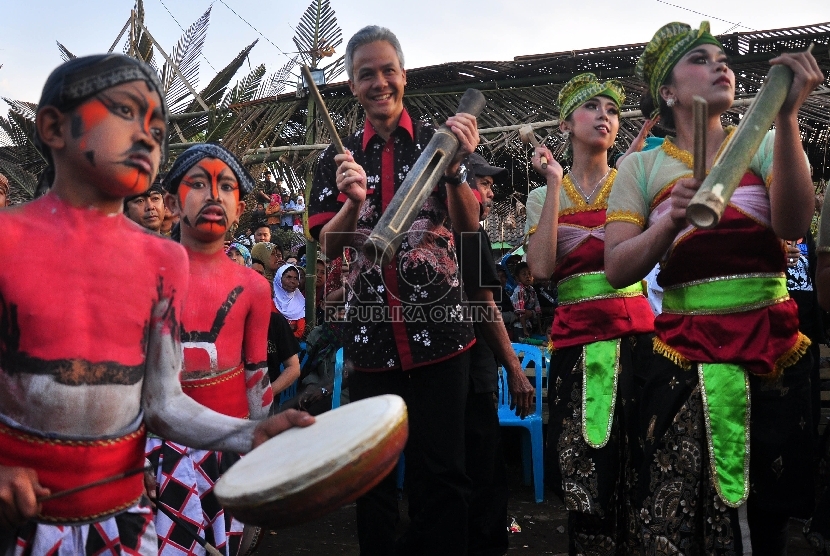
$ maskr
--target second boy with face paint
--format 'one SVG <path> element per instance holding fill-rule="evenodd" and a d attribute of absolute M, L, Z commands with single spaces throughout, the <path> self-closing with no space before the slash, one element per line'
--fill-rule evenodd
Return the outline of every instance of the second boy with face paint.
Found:
<path fill-rule="evenodd" d="M 273 397 L 268 379 L 266 357 L 270 289 L 266 281 L 253 271 L 231 261 L 223 252 L 226 231 L 239 219 L 246 205 L 241 199 L 254 188 L 253 179 L 230 152 L 216 144 L 194 145 L 178 157 L 163 183 L 168 193 L 166 201 L 171 211 L 180 217 L 181 240 L 190 261 L 189 291 L 182 312 L 182 342 L 184 361 L 180 382 L 185 393 L 211 409 L 230 416 L 258 420 L 267 416 Z M 200 530 L 212 530 L 213 544 L 231 554 L 236 554 L 242 530 L 242 525 L 224 514 L 212 492 L 212 487 L 222 472 L 239 459 L 237 454 L 199 450 L 155 437 L 147 440 L 147 455 L 154 467 L 159 486 L 158 501 L 199 526 Z M 160 554 L 187 554 L 198 548 L 195 541 L 160 511 L 156 517 Z"/>

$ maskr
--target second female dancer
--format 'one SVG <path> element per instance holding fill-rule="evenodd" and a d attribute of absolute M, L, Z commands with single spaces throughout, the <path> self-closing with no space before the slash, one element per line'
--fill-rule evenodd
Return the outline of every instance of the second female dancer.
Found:
<path fill-rule="evenodd" d="M 617 172 L 608 165 L 608 151 L 613 147 L 619 127 L 619 110 L 625 96 L 622 86 L 614 81 L 599 82 L 593 74 L 580 74 L 569 81 L 559 94 L 560 130 L 570 138 L 574 158 L 569 174 L 563 178 L 563 169 L 546 147 L 538 147 L 533 158 L 534 169 L 546 178 L 548 189 L 537 229 L 530 232 L 527 261 L 535 277 L 557 280 L 559 303 L 555 312 L 551 338 L 554 350 L 550 367 L 550 423 L 547 442 L 554 478 L 552 483 L 569 511 L 570 554 L 612 554 L 622 547 L 626 525 L 626 471 L 629 467 L 625 413 L 634 408 L 634 368 L 643 366 L 641 359 L 650 353 L 654 318 L 639 282 L 620 289 L 611 287 L 604 275 L 604 229 L 607 201 Z M 541 157 L 547 160 L 546 168 L 542 168 Z"/>

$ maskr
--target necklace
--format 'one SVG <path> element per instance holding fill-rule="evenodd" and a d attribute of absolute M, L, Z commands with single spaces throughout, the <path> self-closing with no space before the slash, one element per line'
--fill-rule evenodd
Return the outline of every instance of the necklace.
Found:
<path fill-rule="evenodd" d="M 608 170 L 605 174 L 596 184 L 590 194 L 585 194 L 581 186 L 575 178 L 572 171 L 569 175 L 571 180 L 575 185 L 577 190 L 584 197 L 586 202 L 589 202 L 591 197 L 595 194 L 599 187 L 607 178 L 611 171 L 610 166 Z"/>

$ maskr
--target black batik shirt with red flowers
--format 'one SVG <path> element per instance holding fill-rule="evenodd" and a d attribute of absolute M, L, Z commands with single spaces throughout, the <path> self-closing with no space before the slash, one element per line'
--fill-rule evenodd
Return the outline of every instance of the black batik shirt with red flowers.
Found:
<path fill-rule="evenodd" d="M 414 123 L 404 109 L 397 128 L 385 143 L 367 120 L 363 128 L 346 139 L 344 144 L 367 174 L 367 197 L 361 208 L 354 240 L 349 248 L 350 269 L 347 281 L 346 304 L 347 328 L 345 354 L 358 370 L 377 371 L 398 368 L 406 370 L 451 358 L 472 346 L 475 341 L 472 324 L 464 302 L 453 235 L 449 222 L 445 194 L 441 186 L 428 198 L 401 244 L 392 262 L 382 268 L 368 261 L 362 253 L 362 246 L 407 175 L 434 134 L 434 129 L 420 121 Z M 334 217 L 347 198 L 337 190 L 335 152 L 331 146 L 320 155 L 314 176 L 308 209 L 310 230 L 313 237 L 318 238 L 322 226 Z"/>

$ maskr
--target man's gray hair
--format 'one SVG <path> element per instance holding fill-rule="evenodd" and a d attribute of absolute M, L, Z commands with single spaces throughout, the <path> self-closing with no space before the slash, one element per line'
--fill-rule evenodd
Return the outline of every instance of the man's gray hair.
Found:
<path fill-rule="evenodd" d="M 387 28 L 374 25 L 370 25 L 361 29 L 352 36 L 347 44 L 345 56 L 345 64 L 348 80 L 353 81 L 353 58 L 355 50 L 359 47 L 377 41 L 385 41 L 392 45 L 396 51 L 401 68 L 404 68 L 404 57 L 401 46 L 397 38 L 393 32 Z"/>

